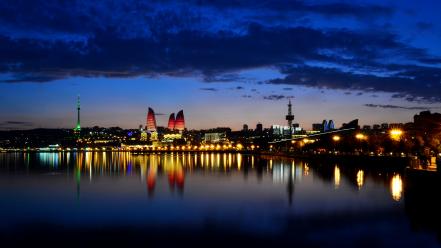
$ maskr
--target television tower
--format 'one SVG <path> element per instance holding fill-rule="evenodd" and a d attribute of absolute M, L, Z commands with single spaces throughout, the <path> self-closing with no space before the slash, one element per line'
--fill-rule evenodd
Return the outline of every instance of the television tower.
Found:
<path fill-rule="evenodd" d="M 77 103 L 77 122 L 76 126 L 74 130 L 78 132 L 81 130 L 80 119 L 80 97 L 78 94 Z"/>
<path fill-rule="evenodd" d="M 288 121 L 288 125 L 291 131 L 292 127 L 292 123 L 294 119 L 294 115 L 292 113 L 292 107 L 291 100 L 289 100 L 288 109 L 288 114 L 286 116 L 286 120 Z"/>

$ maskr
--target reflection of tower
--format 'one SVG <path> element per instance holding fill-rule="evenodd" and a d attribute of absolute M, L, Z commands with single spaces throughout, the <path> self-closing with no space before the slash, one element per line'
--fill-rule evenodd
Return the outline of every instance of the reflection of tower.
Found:
<path fill-rule="evenodd" d="M 286 116 L 286 120 L 288 121 L 288 125 L 291 131 L 292 125 L 292 123 L 294 119 L 294 115 L 292 113 L 292 107 L 291 100 L 289 100 L 288 109 L 288 114 Z"/>
<path fill-rule="evenodd" d="M 294 190 L 294 177 L 293 173 L 295 173 L 295 165 L 292 165 L 290 169 L 292 170 L 289 173 L 288 181 L 287 185 L 288 197 L 290 207 L 292 205 Z"/>
<path fill-rule="evenodd" d="M 78 133 L 81 131 L 80 116 L 80 96 L 78 96 L 77 101 L 77 123 L 75 128 L 74 129 L 75 132 Z"/>
<path fill-rule="evenodd" d="M 155 188 L 156 180 L 157 166 L 155 165 L 150 165 L 148 173 L 146 183 L 147 181 L 147 189 L 148 195 L 149 197 L 153 197 Z"/>
<path fill-rule="evenodd" d="M 81 200 L 80 199 L 80 190 L 81 176 L 81 172 L 79 168 L 76 168 L 76 176 L 77 192 L 77 201 Z"/>

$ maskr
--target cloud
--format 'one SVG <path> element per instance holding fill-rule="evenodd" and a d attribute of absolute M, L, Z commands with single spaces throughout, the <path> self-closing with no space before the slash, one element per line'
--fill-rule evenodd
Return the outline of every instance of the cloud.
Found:
<path fill-rule="evenodd" d="M 31 122 L 21 121 L 2 121 L 4 122 L 0 122 L 0 126 L 10 125 L 23 126 L 31 126 L 35 125 Z"/>
<path fill-rule="evenodd" d="M 264 15 L 266 12 L 289 13 L 295 12 L 300 13 L 306 13 L 317 14 L 329 17 L 334 17 L 349 16 L 359 18 L 371 17 L 372 18 L 391 15 L 394 11 L 392 8 L 386 6 L 376 5 L 365 5 L 341 3 L 317 3 L 313 4 L 305 1 L 280 0 L 276 1 L 262 1 L 257 3 L 251 0 L 231 1 L 214 0 L 208 1 L 199 1 L 196 0 L 192 1 L 186 1 L 192 3 L 196 3 L 205 7 L 213 7 L 224 11 L 230 9 L 242 11 L 252 10 L 256 12 L 263 12 Z"/>
<path fill-rule="evenodd" d="M 271 94 L 273 95 L 264 96 L 263 99 L 268 100 L 280 100 L 288 97 L 284 96 L 286 95 L 281 95 Z"/>
<path fill-rule="evenodd" d="M 391 105 L 373 104 L 365 104 L 364 106 L 372 108 L 376 108 L 393 109 L 397 109 L 414 110 L 428 110 L 433 109 L 433 107 L 419 106 L 403 106 Z"/>
<path fill-rule="evenodd" d="M 25 128 L 29 128 L 34 126 L 34 123 L 30 122 L 22 121 L 2 121 L 4 122 L 0 122 L 0 129 L 5 130 L 21 129 Z"/>
<path fill-rule="evenodd" d="M 296 85 L 333 89 L 389 92 L 409 101 L 441 102 L 441 58 L 430 53 L 426 50 L 403 42 L 404 38 L 385 30 L 372 29 L 372 19 L 387 18 L 394 14 L 395 10 L 387 5 L 339 3 L 316 3 L 286 0 L 262 2 L 250 1 L 154 1 L 120 0 L 99 2 L 82 0 L 72 2 L 35 0 L 31 1 L 4 0 L 0 2 L 0 72 L 3 83 L 37 82 L 42 83 L 75 76 L 86 77 L 129 77 L 165 75 L 181 77 L 199 76 L 204 82 L 242 82 L 247 80 L 240 73 L 245 70 L 260 68 L 277 68 L 284 76 L 266 81 L 273 84 Z M 312 15 L 318 15 L 322 18 L 338 18 L 356 20 L 358 28 L 326 28 L 316 25 L 301 23 Z M 421 22 L 416 25 L 426 30 L 432 23 Z"/>
<path fill-rule="evenodd" d="M 418 22 L 417 21 L 416 26 L 417 28 L 422 31 L 428 30 L 432 28 L 433 27 L 433 23 L 427 22 L 420 22 L 422 21 Z"/>
<path fill-rule="evenodd" d="M 200 88 L 200 90 L 209 91 L 218 91 L 218 89 L 214 88 Z"/>
<path fill-rule="evenodd" d="M 285 67 L 282 71 L 286 76 L 282 78 L 270 80 L 266 83 L 275 84 L 298 85 L 319 88 L 335 89 L 346 90 L 359 90 L 367 92 L 377 91 L 394 93 L 392 98 L 402 98 L 408 101 L 423 102 L 441 102 L 441 69 L 433 67 L 390 65 L 389 68 L 398 72 L 388 75 L 381 76 L 373 74 L 363 74 L 346 71 L 336 68 L 327 68 L 308 66 L 295 66 Z"/>

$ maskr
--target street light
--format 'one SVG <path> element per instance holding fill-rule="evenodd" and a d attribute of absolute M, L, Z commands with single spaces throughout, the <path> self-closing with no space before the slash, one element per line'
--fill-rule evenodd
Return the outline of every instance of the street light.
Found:
<path fill-rule="evenodd" d="M 341 137 L 337 135 L 335 135 L 332 137 L 333 141 L 337 142 L 340 141 Z"/>

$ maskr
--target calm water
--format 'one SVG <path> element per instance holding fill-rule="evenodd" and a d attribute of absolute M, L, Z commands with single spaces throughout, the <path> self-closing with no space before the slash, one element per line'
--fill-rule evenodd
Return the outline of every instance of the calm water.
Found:
<path fill-rule="evenodd" d="M 308 163 L 298 160 L 218 153 L 192 154 L 185 153 L 136 155 L 127 153 L 88 152 L 84 153 L 18 153 L 0 154 L 0 225 L 1 237 L 14 244 L 33 241 L 60 244 L 95 244 L 107 243 L 166 245 L 192 243 L 201 246 L 247 244 L 255 246 L 280 243 L 303 246 L 371 247 L 386 246 L 416 247 L 439 246 L 439 206 L 436 202 L 440 192 L 436 188 L 413 187 L 403 171 L 371 169 L 365 166 L 319 163 Z"/>

